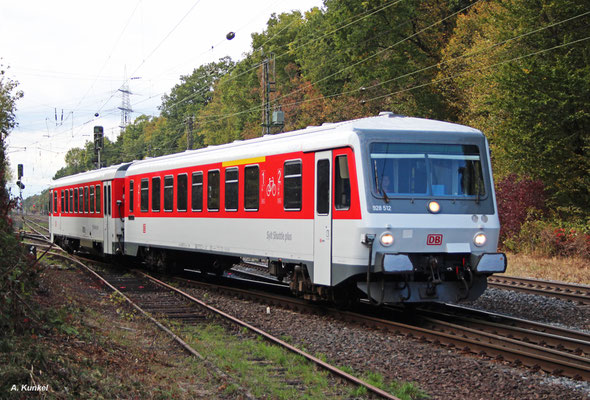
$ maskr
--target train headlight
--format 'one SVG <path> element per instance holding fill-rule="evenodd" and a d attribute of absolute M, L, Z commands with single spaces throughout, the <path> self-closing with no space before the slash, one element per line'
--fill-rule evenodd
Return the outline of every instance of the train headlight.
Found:
<path fill-rule="evenodd" d="M 380 241 L 383 246 L 387 247 L 391 246 L 394 242 L 394 238 L 392 234 L 388 232 L 386 232 L 382 234 L 380 238 Z"/>
<path fill-rule="evenodd" d="M 427 209 L 428 207 L 428 211 L 434 214 L 439 213 L 441 208 L 439 203 L 435 201 L 430 201 L 428 204 Z"/>
<path fill-rule="evenodd" d="M 479 233 L 475 235 L 473 241 L 476 246 L 481 247 L 486 244 L 487 239 L 486 235 L 483 233 Z"/>

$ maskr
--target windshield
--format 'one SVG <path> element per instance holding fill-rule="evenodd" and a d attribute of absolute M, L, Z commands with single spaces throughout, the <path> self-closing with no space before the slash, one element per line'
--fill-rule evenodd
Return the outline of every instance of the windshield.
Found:
<path fill-rule="evenodd" d="M 481 160 L 477 145 L 386 143 L 371 143 L 370 150 L 373 186 L 374 192 L 384 198 L 401 196 L 448 197 L 479 197 L 485 195 L 485 188 L 482 176 Z"/>

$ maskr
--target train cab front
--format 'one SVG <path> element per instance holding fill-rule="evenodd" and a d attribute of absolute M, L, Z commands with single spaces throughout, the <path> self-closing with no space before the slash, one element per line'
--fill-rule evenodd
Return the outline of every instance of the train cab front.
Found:
<path fill-rule="evenodd" d="M 499 225 L 486 143 L 482 134 L 430 135 L 415 136 L 415 142 L 386 142 L 375 138 L 366 142 L 365 173 L 368 212 L 365 231 L 361 233 L 360 240 L 368 257 L 365 277 L 357 277 L 357 286 L 373 303 L 457 302 L 475 300 L 485 291 L 489 274 L 506 272 L 506 255 L 497 252 Z"/>

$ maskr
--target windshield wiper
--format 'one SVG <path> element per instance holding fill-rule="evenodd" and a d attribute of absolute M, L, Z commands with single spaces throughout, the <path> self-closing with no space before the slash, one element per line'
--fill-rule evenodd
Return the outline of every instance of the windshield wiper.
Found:
<path fill-rule="evenodd" d="M 385 191 L 382 187 L 380 183 L 381 183 L 379 177 L 378 178 L 377 162 L 378 161 L 374 160 L 374 172 L 376 189 L 379 194 L 382 195 L 382 199 L 387 203 L 389 203 L 389 199 Z"/>

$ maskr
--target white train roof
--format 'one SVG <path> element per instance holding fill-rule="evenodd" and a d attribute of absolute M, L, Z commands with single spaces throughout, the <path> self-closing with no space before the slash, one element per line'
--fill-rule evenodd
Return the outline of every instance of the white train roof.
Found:
<path fill-rule="evenodd" d="M 246 140 L 240 140 L 225 144 L 158 157 L 133 162 L 126 173 L 129 176 L 161 170 L 164 165 L 166 169 L 173 169 L 185 167 L 191 165 L 201 165 L 219 162 L 252 158 L 274 154 L 283 153 L 316 151 L 322 149 L 352 145 L 358 142 L 358 134 L 376 132 L 383 132 L 426 133 L 430 132 L 443 133 L 459 133 L 483 136 L 479 130 L 462 125 L 439 121 L 397 115 L 387 112 L 383 112 L 378 116 L 334 123 L 326 123 L 320 126 L 311 126 L 301 130 L 272 135 L 268 135 L 258 138 Z"/>
<path fill-rule="evenodd" d="M 116 178 L 125 177 L 125 172 L 131 163 L 128 162 L 103 168 L 60 178 L 52 182 L 51 188 L 58 187 L 82 184 L 84 183 L 91 182 L 109 180 Z"/>
<path fill-rule="evenodd" d="M 479 136 L 483 135 L 479 130 L 462 125 L 434 120 L 402 116 L 387 112 L 382 112 L 378 116 L 308 127 L 304 129 L 246 140 L 239 140 L 231 143 L 141 160 L 122 164 L 61 178 L 53 182 L 52 187 L 73 185 L 87 182 L 113 179 L 117 177 L 129 176 L 167 169 L 181 168 L 192 165 L 200 165 L 258 157 L 281 153 L 306 152 L 335 147 L 351 146 L 358 143 L 358 134 L 377 132 L 424 133 L 459 133 Z"/>

